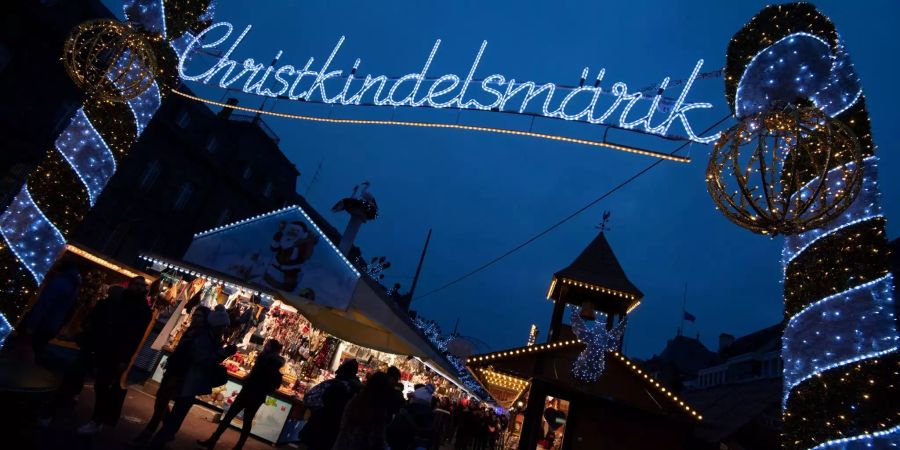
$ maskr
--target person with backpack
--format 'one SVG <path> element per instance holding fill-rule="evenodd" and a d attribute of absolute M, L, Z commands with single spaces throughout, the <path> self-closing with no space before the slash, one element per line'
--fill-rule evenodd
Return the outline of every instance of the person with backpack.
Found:
<path fill-rule="evenodd" d="M 232 404 L 222 418 L 218 426 L 211 436 L 205 441 L 198 440 L 197 444 L 208 449 L 213 449 L 222 434 L 239 412 L 243 410 L 243 423 L 239 439 L 233 448 L 237 450 L 242 449 L 251 432 L 254 418 L 259 408 L 265 401 L 267 396 L 279 388 L 282 382 L 282 375 L 280 371 L 286 362 L 280 355 L 283 346 L 277 339 L 270 339 L 266 343 L 249 374 L 245 379 L 241 390 Z"/>
<path fill-rule="evenodd" d="M 434 412 L 432 410 L 432 399 L 435 389 L 433 385 L 427 384 L 416 389 L 411 396 L 410 401 L 394 418 L 387 430 L 387 442 L 392 450 L 403 450 L 430 449 L 438 442 L 438 434 L 435 424 Z"/>
<path fill-rule="evenodd" d="M 348 359 L 341 364 L 335 374 L 335 378 L 321 383 L 310 390 L 304 398 L 304 405 L 313 411 L 310 418 L 300 434 L 300 443 L 306 445 L 308 450 L 331 450 L 339 432 L 340 423 L 347 403 L 360 389 L 361 382 L 357 376 L 358 370 L 358 362 L 354 359 Z"/>
<path fill-rule="evenodd" d="M 236 345 L 224 345 L 223 338 L 225 330 L 229 324 L 228 314 L 222 305 L 217 305 L 215 309 L 207 315 L 207 327 L 192 338 L 186 359 L 188 367 L 176 391 L 174 403 L 171 411 L 166 415 L 162 427 L 150 441 L 149 449 L 161 449 L 167 443 L 173 439 L 183 423 L 195 401 L 196 395 L 206 395 L 212 392 L 212 387 L 221 386 L 227 382 L 227 372 L 221 362 L 236 352 Z"/>
<path fill-rule="evenodd" d="M 389 401 L 394 391 L 389 376 L 383 372 L 377 372 L 369 376 L 360 392 L 349 401 L 344 412 L 336 441 L 331 450 L 385 450 L 385 431 L 389 418 L 390 405 Z"/>

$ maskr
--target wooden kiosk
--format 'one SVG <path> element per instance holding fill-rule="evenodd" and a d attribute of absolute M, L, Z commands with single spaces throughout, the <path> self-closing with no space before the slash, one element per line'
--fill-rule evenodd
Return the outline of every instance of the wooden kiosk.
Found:
<path fill-rule="evenodd" d="M 551 449 L 578 450 L 687 449 L 692 429 L 701 418 L 696 411 L 620 353 L 621 342 L 607 353 L 605 369 L 596 382 L 586 383 L 576 378 L 572 371 L 572 364 L 585 347 L 563 322 L 567 304 L 581 307 L 581 315 L 587 319 L 598 313 L 604 314 L 607 330 L 627 320 L 627 316 L 640 302 L 643 295 L 627 278 L 602 231 L 570 265 L 553 275 L 547 298 L 555 303 L 546 343 L 473 356 L 467 359 L 467 367 L 501 406 L 520 412 L 519 450 Z"/>

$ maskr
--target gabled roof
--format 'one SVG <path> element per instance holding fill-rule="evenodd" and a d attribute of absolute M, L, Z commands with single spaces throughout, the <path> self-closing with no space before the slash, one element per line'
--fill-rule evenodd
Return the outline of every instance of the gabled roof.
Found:
<path fill-rule="evenodd" d="M 673 364 L 681 374 L 695 376 L 699 370 L 718 364 L 720 361 L 717 353 L 711 351 L 697 339 L 681 335 L 679 335 L 669 340 L 661 355 L 657 355 L 645 362 L 644 366 L 651 370 L 659 369 L 668 364 Z"/>
<path fill-rule="evenodd" d="M 468 357 L 466 366 L 476 379 L 493 395 L 498 383 L 490 380 L 483 369 L 488 369 L 490 373 L 505 375 L 516 389 L 523 383 L 538 379 L 571 389 L 576 389 L 595 398 L 610 400 L 616 403 L 658 414 L 673 414 L 703 420 L 699 413 L 648 373 L 619 352 L 611 351 L 606 355 L 606 369 L 597 382 L 584 383 L 577 380 L 571 370 L 572 362 L 584 349 L 584 344 L 576 339 L 516 348 Z M 541 374 L 541 367 L 554 366 L 553 375 Z"/>
<path fill-rule="evenodd" d="M 602 231 L 581 253 L 570 265 L 557 272 L 553 276 L 559 279 L 564 278 L 627 293 L 640 298 L 643 294 L 627 277 Z"/>
<path fill-rule="evenodd" d="M 779 323 L 738 338 L 730 345 L 724 349 L 723 356 L 727 358 L 749 353 L 763 353 L 780 349 L 781 339 L 783 324 Z"/>

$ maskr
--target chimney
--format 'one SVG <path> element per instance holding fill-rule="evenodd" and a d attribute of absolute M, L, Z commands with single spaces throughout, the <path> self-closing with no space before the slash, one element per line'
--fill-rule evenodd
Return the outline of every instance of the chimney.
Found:
<path fill-rule="evenodd" d="M 733 343 L 735 339 L 734 336 L 726 333 L 722 333 L 719 337 L 719 345 L 718 352 L 721 354 L 727 350 Z"/>
<path fill-rule="evenodd" d="M 234 109 L 233 107 L 238 104 L 238 98 L 230 97 L 226 102 L 228 106 L 222 108 L 222 110 L 218 113 L 218 117 L 223 120 L 228 120 Z"/>

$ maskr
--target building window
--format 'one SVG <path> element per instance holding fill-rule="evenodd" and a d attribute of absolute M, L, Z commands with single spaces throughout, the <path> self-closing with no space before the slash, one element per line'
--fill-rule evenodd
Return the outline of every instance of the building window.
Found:
<path fill-rule="evenodd" d="M 270 199 L 273 192 L 273 185 L 271 181 L 268 181 L 263 191 L 263 196 Z"/>
<path fill-rule="evenodd" d="M 210 153 L 215 153 L 217 149 L 218 145 L 218 142 L 215 136 L 210 136 L 207 142 L 206 146 L 206 150 Z"/>
<path fill-rule="evenodd" d="M 153 185 L 157 179 L 160 173 L 160 162 L 157 160 L 153 160 L 145 169 L 141 177 L 140 182 L 140 188 L 144 190 L 149 190 Z"/>
<path fill-rule="evenodd" d="M 180 188 L 175 200 L 174 205 L 174 209 L 179 210 L 183 209 L 186 206 L 190 199 L 193 189 L 189 183 L 184 183 Z"/>
<path fill-rule="evenodd" d="M 225 208 L 220 214 L 216 224 L 216 226 L 220 226 L 225 225 L 230 218 L 231 213 L 229 208 Z"/>
<path fill-rule="evenodd" d="M 248 179 L 250 178 L 252 174 L 252 170 L 249 164 L 245 167 L 245 168 L 243 172 L 243 177 L 244 179 Z"/>
<path fill-rule="evenodd" d="M 186 128 L 189 126 L 191 119 L 189 114 L 187 110 L 183 110 L 179 112 L 179 113 L 176 119 L 176 124 L 181 128 Z"/>

